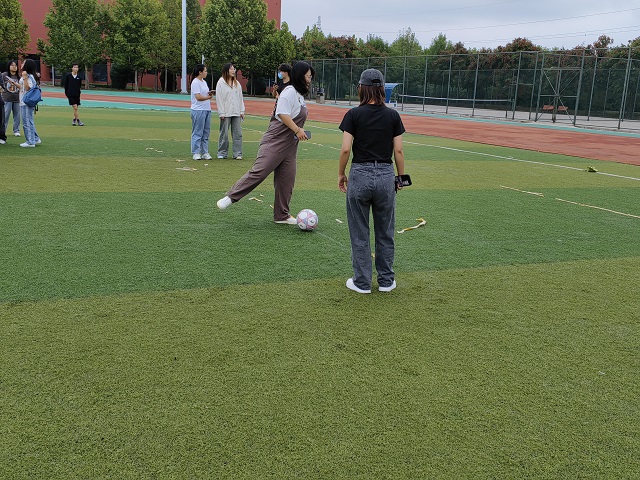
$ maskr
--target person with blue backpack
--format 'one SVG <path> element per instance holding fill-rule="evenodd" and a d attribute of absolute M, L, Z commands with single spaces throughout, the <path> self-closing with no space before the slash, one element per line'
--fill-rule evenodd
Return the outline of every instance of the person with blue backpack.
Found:
<path fill-rule="evenodd" d="M 30 106 L 24 103 L 26 94 L 31 90 L 39 87 L 36 78 L 36 67 L 34 59 L 26 59 L 22 66 L 20 84 L 20 98 L 21 116 L 25 138 L 25 142 L 19 145 L 22 147 L 34 147 L 41 142 L 35 127 L 34 120 L 36 106 Z"/>

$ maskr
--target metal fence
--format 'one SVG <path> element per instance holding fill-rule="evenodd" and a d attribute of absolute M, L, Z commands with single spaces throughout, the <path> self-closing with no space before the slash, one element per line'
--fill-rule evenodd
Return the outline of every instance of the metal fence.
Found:
<path fill-rule="evenodd" d="M 362 70 L 375 67 L 384 73 L 386 83 L 398 83 L 391 95 L 390 102 L 400 110 L 439 114 L 495 118 L 519 121 L 556 122 L 587 127 L 632 130 L 640 130 L 640 51 L 630 48 L 622 55 L 558 52 L 509 52 L 372 58 L 328 59 L 310 61 L 316 72 L 312 96 L 322 89 L 327 102 L 357 104 L 357 83 Z"/>

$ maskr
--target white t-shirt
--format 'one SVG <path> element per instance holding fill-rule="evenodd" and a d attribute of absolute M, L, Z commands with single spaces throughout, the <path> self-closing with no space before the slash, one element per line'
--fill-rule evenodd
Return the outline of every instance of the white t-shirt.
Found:
<path fill-rule="evenodd" d="M 280 94 L 277 103 L 275 114 L 275 118 L 282 122 L 278 114 L 284 114 L 288 115 L 293 119 L 299 114 L 302 107 L 306 105 L 304 97 L 296 91 L 294 87 L 290 85 L 285 88 Z"/>
<path fill-rule="evenodd" d="M 20 86 L 19 97 L 19 102 L 20 106 L 25 106 L 23 99 L 24 94 L 26 93 L 24 85 L 24 78 L 21 77 L 19 81 Z M 31 75 L 28 75 L 28 84 L 30 89 L 34 87 L 36 84 L 35 78 Z"/>
<path fill-rule="evenodd" d="M 200 101 L 196 99 L 196 94 L 199 94 L 203 96 L 208 96 L 210 90 L 206 82 L 197 78 L 194 78 L 191 84 L 191 109 L 201 111 L 211 111 L 211 104 L 210 99 Z"/>

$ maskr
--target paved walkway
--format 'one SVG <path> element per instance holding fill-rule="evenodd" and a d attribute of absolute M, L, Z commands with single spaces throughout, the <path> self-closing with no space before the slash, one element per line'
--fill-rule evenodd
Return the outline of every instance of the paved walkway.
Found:
<path fill-rule="evenodd" d="M 452 118 L 448 116 L 410 112 L 401 112 L 406 129 L 412 133 L 493 145 L 631 164 L 640 166 L 640 134 L 588 129 L 558 124 L 524 123 L 474 118 Z M 122 91 L 82 91 L 82 105 L 91 107 L 179 110 L 189 110 L 191 100 L 187 95 Z M 347 109 L 352 108 L 347 104 L 317 104 L 311 100 L 308 104 L 310 120 L 339 124 Z M 268 98 L 244 98 L 248 114 L 266 116 L 271 114 L 275 102 Z M 68 105 L 62 89 L 54 87 L 44 87 L 43 91 L 44 105 Z"/>

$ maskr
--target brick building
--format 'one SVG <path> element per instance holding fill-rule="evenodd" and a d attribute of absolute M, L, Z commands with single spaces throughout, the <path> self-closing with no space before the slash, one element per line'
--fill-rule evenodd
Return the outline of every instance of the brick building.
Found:
<path fill-rule="evenodd" d="M 37 38 L 47 39 L 47 31 L 43 24 L 45 17 L 52 5 L 52 0 L 21 0 L 22 7 L 25 19 L 29 27 L 30 41 L 27 49 L 29 57 L 36 59 L 39 63 L 39 58 L 37 50 Z M 280 28 L 281 20 L 281 0 L 264 0 L 267 5 L 267 15 L 269 19 L 274 19 L 278 28 Z M 106 66 L 97 66 L 92 72 L 88 72 L 90 82 L 91 81 L 110 83 Z M 39 69 L 42 81 L 47 82 L 51 82 L 52 78 L 52 72 L 50 67 L 40 62 Z M 153 87 L 155 82 L 154 76 L 146 75 L 143 78 L 143 86 Z M 206 0 L 200 0 L 201 6 L 205 4 Z M 97 78 L 94 79 L 94 73 Z"/>

